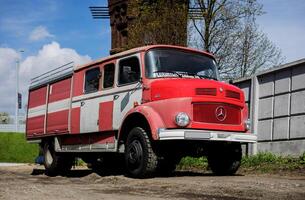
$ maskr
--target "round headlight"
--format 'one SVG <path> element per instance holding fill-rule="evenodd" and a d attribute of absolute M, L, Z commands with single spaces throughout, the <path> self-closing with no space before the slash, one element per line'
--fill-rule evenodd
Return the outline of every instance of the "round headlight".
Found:
<path fill-rule="evenodd" d="M 188 125 L 190 121 L 189 117 L 186 113 L 182 112 L 181 112 L 177 114 L 175 118 L 175 121 L 178 126 L 183 127 L 187 126 Z"/>

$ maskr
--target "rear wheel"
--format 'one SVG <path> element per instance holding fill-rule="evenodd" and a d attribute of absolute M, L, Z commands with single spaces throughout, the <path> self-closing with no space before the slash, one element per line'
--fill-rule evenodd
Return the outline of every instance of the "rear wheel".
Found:
<path fill-rule="evenodd" d="M 242 155 L 241 144 L 239 143 L 214 143 L 210 145 L 208 153 L 208 160 L 209 166 L 215 175 L 234 175 L 240 166 Z"/>
<path fill-rule="evenodd" d="M 151 142 L 146 131 L 140 127 L 136 127 L 131 130 L 127 138 L 126 144 L 125 155 L 125 161 L 128 175 L 132 177 L 141 178 L 149 177 L 153 175 L 157 167 L 157 157 L 151 145 Z"/>
<path fill-rule="evenodd" d="M 45 142 L 43 146 L 44 164 L 46 172 L 46 175 L 50 176 L 63 175 L 64 175 L 70 170 L 74 163 L 74 158 L 71 156 L 64 155 L 60 155 L 56 154 L 55 149 L 54 151 L 54 146 L 53 142 Z"/>

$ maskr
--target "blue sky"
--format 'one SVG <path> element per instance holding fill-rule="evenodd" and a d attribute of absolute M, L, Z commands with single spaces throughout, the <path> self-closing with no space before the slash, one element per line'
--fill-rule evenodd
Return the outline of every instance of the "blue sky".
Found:
<path fill-rule="evenodd" d="M 109 20 L 93 20 L 88 7 L 95 5 L 107 5 L 105 0 L 96 1 L 90 0 L 66 0 L 62 1 L 38 0 L 25 1 L 21 0 L 0 0 L 0 47 L 7 47 L 17 49 L 24 48 L 25 52 L 24 56 L 35 54 L 43 45 L 54 40 L 61 44 L 61 46 L 75 49 L 79 54 L 88 55 L 95 59 L 107 55 L 110 43 Z M 35 28 L 41 26 L 45 27 L 52 36 L 33 41 L 29 40 L 29 35 Z"/>
<path fill-rule="evenodd" d="M 92 19 L 88 6 L 107 6 L 107 0 L 0 0 L 0 78 L 3 82 L 0 86 L 0 112 L 4 111 L 14 114 L 15 74 L 15 69 L 16 59 L 21 59 L 20 70 L 19 74 L 20 78 L 20 90 L 24 97 L 23 104 L 26 104 L 27 98 L 27 91 L 30 78 L 51 68 L 64 64 L 73 60 L 78 64 L 85 63 L 108 55 L 110 47 L 110 29 L 109 20 L 96 20 Z M 290 62 L 298 59 L 305 58 L 305 22 L 304 18 L 305 8 L 305 0 L 257 0 L 264 5 L 265 14 L 256 19 L 262 31 L 268 35 L 270 40 L 281 49 L 283 54 L 286 58 L 285 62 Z M 21 48 L 25 51 L 22 55 L 18 52 Z"/>
<path fill-rule="evenodd" d="M 286 57 L 286 62 L 294 61 L 305 57 L 305 22 L 304 18 L 305 10 L 305 0 L 259 0 L 260 3 L 263 4 L 263 10 L 267 13 L 257 18 L 257 21 L 260 26 L 261 30 L 266 33 L 271 41 L 282 50 L 282 54 Z"/>

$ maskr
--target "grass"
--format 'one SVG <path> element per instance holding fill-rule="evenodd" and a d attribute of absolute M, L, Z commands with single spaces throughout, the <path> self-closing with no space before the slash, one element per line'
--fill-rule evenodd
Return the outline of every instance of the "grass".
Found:
<path fill-rule="evenodd" d="M 242 158 L 240 170 L 244 172 L 254 173 L 274 173 L 289 172 L 301 170 L 305 171 L 305 151 L 301 156 L 297 157 L 287 156 L 280 156 L 273 154 L 269 152 L 262 152 L 252 156 L 246 156 Z M 205 171 L 208 170 L 208 163 L 205 157 L 196 158 L 188 157 L 184 157 L 181 161 L 177 167 L 178 170 L 201 170 Z"/>
<path fill-rule="evenodd" d="M 281 156 L 275 155 L 269 152 L 261 152 L 256 155 L 247 157 L 243 157 L 241 165 L 242 166 L 242 170 L 247 171 L 253 171 L 261 173 L 273 173 L 295 171 L 300 170 L 304 170 L 305 168 L 305 151 L 301 156 L 297 157 L 287 156 Z"/>
<path fill-rule="evenodd" d="M 0 162 L 6 162 L 27 163 L 33 163 L 35 158 L 38 154 L 38 145 L 36 144 L 30 144 L 26 142 L 25 135 L 21 133 L 5 132 L 7 133 L 1 132 L 0 133 Z"/>

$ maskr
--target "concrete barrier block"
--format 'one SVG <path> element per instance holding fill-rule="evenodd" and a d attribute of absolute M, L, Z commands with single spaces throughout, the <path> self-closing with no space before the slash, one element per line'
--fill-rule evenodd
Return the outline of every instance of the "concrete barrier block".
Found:
<path fill-rule="evenodd" d="M 293 114 L 304 113 L 305 111 L 305 91 L 298 91 L 300 92 L 295 92 L 291 94 L 291 114 Z"/>
<path fill-rule="evenodd" d="M 273 134 L 273 140 L 284 139 L 289 139 L 289 117 L 284 117 L 286 118 L 280 118 L 274 119 Z"/>
<path fill-rule="evenodd" d="M 283 95 L 275 96 L 274 99 L 275 97 L 274 106 L 274 115 L 275 117 L 282 116 L 288 116 L 289 114 L 290 104 L 289 100 L 290 102 L 289 94 L 285 94 Z"/>
<path fill-rule="evenodd" d="M 264 140 L 271 141 L 272 139 L 272 122 L 273 124 L 272 120 L 263 120 L 258 122 L 258 133 L 257 131 L 258 141 L 260 141 Z"/>
<path fill-rule="evenodd" d="M 259 106 L 258 119 L 269 118 L 273 117 L 273 97 L 268 97 L 270 98 L 260 99 L 259 102 Z"/>
<path fill-rule="evenodd" d="M 298 66 L 297 66 L 292 69 L 292 90 L 296 90 L 305 88 L 305 64 L 303 64 Z"/>
<path fill-rule="evenodd" d="M 271 74 L 267 74 L 258 77 L 259 87 L 259 98 L 267 96 L 274 95 L 274 75 L 272 72 Z"/>
<path fill-rule="evenodd" d="M 280 71 L 275 73 L 275 94 L 283 93 L 291 91 L 290 90 L 290 84 L 291 70 L 289 69 L 285 69 L 287 70 Z"/>
<path fill-rule="evenodd" d="M 290 139 L 299 138 L 305 138 L 305 115 L 300 115 L 298 116 L 291 116 L 290 127 L 291 125 L 290 132 Z M 304 152 L 305 150 L 305 145 L 304 147 Z"/>
<path fill-rule="evenodd" d="M 259 143 L 257 144 L 257 148 L 258 152 L 271 152 L 280 155 L 286 156 L 288 155 L 299 156 L 304 152 L 305 140 L 295 140 L 291 141 L 281 141 L 265 142 Z"/>

